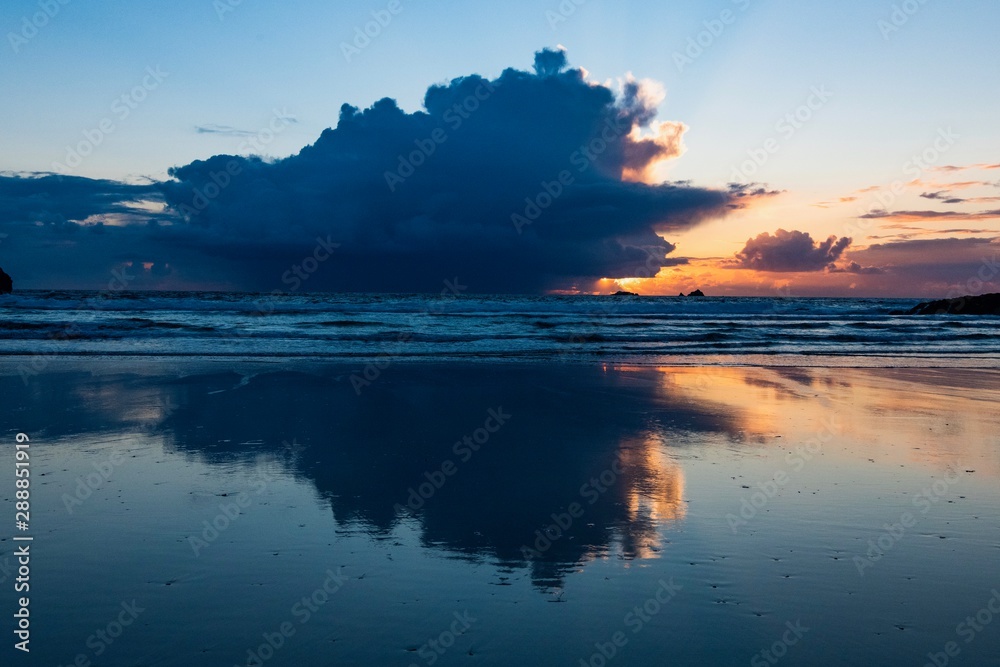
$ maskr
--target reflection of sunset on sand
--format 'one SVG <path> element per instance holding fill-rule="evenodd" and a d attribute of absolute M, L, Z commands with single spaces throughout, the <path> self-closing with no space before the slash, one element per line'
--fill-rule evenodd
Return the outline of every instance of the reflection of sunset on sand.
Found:
<path fill-rule="evenodd" d="M 626 504 L 628 515 L 627 523 L 622 527 L 622 552 L 626 558 L 658 558 L 663 547 L 663 531 L 669 531 L 673 524 L 683 520 L 686 512 L 684 497 L 684 471 L 668 454 L 669 445 L 658 433 L 650 432 L 640 439 L 623 443 L 620 450 L 621 461 L 626 473 Z"/>
<path fill-rule="evenodd" d="M 880 463 L 917 464 L 941 471 L 960 459 L 982 460 L 978 472 L 1000 477 L 1000 454 L 996 452 L 1000 422 L 995 407 L 1000 404 L 1000 389 L 994 372 L 969 369 L 897 369 L 803 368 L 679 367 L 656 369 L 662 393 L 672 401 L 707 406 L 733 418 L 739 430 L 731 435 L 733 441 L 787 446 L 813 438 L 832 415 L 836 420 L 837 435 L 823 455 L 847 460 L 866 462 L 868 457 L 879 457 Z M 617 370 L 628 373 L 649 374 L 650 368 L 626 367 Z"/>

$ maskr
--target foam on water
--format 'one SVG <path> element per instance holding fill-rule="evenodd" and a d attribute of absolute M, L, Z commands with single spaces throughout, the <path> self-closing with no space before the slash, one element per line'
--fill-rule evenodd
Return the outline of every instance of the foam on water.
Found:
<path fill-rule="evenodd" d="M 496 358 L 530 360 L 554 358 L 615 358 L 636 362 L 663 357 L 713 357 L 734 362 L 748 356 L 805 355 L 831 357 L 881 357 L 995 360 L 1000 351 L 997 317 L 911 316 L 903 314 L 918 302 L 912 299 L 598 297 L 586 296 L 471 296 L 335 294 L 245 294 L 214 292 L 138 292 L 28 291 L 0 298 L 0 355 L 138 355 L 363 358 L 387 356 L 399 359 Z"/>

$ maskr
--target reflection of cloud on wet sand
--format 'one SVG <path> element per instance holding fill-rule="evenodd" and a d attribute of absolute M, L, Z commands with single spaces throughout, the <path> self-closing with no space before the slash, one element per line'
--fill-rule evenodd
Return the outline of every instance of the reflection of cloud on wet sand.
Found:
<path fill-rule="evenodd" d="M 938 471 L 962 459 L 981 476 L 1000 477 L 997 443 L 1000 384 L 996 373 L 965 370 L 574 367 L 512 367 L 398 367 L 358 398 L 342 373 L 271 372 L 246 379 L 236 373 L 175 377 L 71 374 L 38 376 L 33 391 L 23 392 L 19 376 L 0 377 L 3 395 L 12 397 L 5 423 L 16 416 L 18 429 L 42 431 L 53 441 L 81 434 L 128 435 L 155 421 L 163 448 L 216 466 L 219 474 L 266 460 L 312 488 L 331 513 L 336 531 L 386 540 L 412 529 L 424 547 L 460 558 L 501 564 L 506 569 L 527 569 L 538 587 L 556 587 L 580 564 L 599 559 L 657 559 L 669 547 L 669 533 L 686 519 L 688 484 L 682 465 L 686 456 L 727 456 L 750 445 L 789 449 L 808 440 L 833 413 L 842 427 L 823 451 L 824 461 L 856 466 L 883 465 L 887 475 L 900 466 L 920 465 Z M 454 442 L 481 425 L 489 409 L 499 406 L 513 417 L 467 462 L 455 458 Z M 536 558 L 526 559 L 520 550 L 572 502 L 584 503 L 585 514 Z M 417 509 L 399 510 L 413 489 L 451 458 L 458 470 Z M 623 472 L 592 505 L 581 501 L 581 487 L 618 461 Z"/>

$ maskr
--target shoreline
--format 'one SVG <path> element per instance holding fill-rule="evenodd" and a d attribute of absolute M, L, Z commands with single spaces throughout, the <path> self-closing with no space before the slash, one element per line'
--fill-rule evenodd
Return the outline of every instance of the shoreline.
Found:
<path fill-rule="evenodd" d="M 1000 371 L 1000 359 L 994 355 L 944 357 L 940 356 L 832 355 L 692 355 L 620 357 L 593 355 L 510 358 L 506 355 L 487 356 L 411 355 L 396 357 L 389 355 L 361 355 L 354 357 L 337 354 L 327 356 L 305 355 L 190 355 L 82 354 L 78 353 L 32 354 L 0 354 L 0 376 L 25 374 L 32 376 L 77 370 L 102 371 L 114 373 L 143 368 L 157 369 L 166 366 L 200 367 L 216 371 L 221 367 L 258 368 L 262 371 L 274 370 L 329 371 L 374 367 L 379 370 L 394 367 L 422 367 L 451 366 L 554 367 L 671 368 L 754 368 L 853 369 L 903 369 Z"/>

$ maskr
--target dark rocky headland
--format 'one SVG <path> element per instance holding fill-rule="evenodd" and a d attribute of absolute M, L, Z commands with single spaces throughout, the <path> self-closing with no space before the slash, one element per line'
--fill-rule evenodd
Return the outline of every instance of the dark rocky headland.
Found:
<path fill-rule="evenodd" d="M 994 293 L 976 296 L 966 296 L 949 299 L 938 300 L 919 304 L 910 310 L 907 314 L 925 315 L 946 314 L 971 315 L 1000 315 L 1000 293 Z"/>

